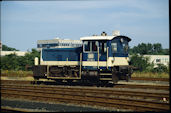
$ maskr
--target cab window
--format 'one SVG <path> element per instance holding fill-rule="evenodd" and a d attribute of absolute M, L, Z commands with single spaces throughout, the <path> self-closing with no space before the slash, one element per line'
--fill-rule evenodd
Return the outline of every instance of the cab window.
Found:
<path fill-rule="evenodd" d="M 127 43 L 123 43 L 123 49 L 126 54 L 128 51 L 128 44 Z"/>
<path fill-rule="evenodd" d="M 92 51 L 97 51 L 98 43 L 97 41 L 92 41 Z"/>
<path fill-rule="evenodd" d="M 84 51 L 87 51 L 85 52 L 90 51 L 90 42 L 88 41 L 84 41 Z"/>
<path fill-rule="evenodd" d="M 114 53 L 117 52 L 117 43 L 113 43 L 111 44 L 112 48 L 112 52 Z"/>
<path fill-rule="evenodd" d="M 101 42 L 100 45 L 100 50 L 103 54 L 104 53 L 107 51 L 107 43 L 105 42 Z"/>
<path fill-rule="evenodd" d="M 121 40 L 122 51 L 123 53 L 127 53 L 128 51 L 128 43 L 126 39 L 125 41 L 122 37 L 120 40 Z"/>
<path fill-rule="evenodd" d="M 98 45 L 98 41 L 84 41 L 84 50 L 85 52 L 89 52 L 94 51 L 92 52 L 97 52 Z"/>

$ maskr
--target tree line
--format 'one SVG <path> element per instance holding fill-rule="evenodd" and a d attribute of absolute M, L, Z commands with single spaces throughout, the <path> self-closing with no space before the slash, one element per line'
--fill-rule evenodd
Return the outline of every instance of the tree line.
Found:
<path fill-rule="evenodd" d="M 133 46 L 135 47 L 131 48 L 130 47 L 129 54 L 135 54 L 146 55 L 144 54 L 149 55 L 169 55 L 169 49 L 163 49 L 161 44 L 160 43 L 156 43 L 152 44 L 150 43 L 144 44 L 146 43 L 140 43 L 142 44 L 138 44 L 138 46 Z"/>
<path fill-rule="evenodd" d="M 9 47 L 5 45 L 2 45 L 2 51 L 20 51 L 16 49 L 15 48 Z"/>
<path fill-rule="evenodd" d="M 149 58 L 148 58 L 141 56 L 145 54 L 152 55 L 169 55 L 169 49 L 163 49 L 160 43 L 153 44 L 147 43 L 148 44 L 142 43 L 140 44 L 137 45 L 139 46 L 135 46 L 132 48 L 130 48 L 130 50 L 129 54 L 131 55 L 129 64 L 131 65 L 138 68 L 139 71 L 143 71 L 158 72 L 169 72 L 169 68 L 167 66 L 160 64 L 159 64 L 157 68 L 153 68 L 154 66 L 154 64 L 149 62 Z M 33 66 L 34 64 L 34 58 L 37 57 L 40 59 L 40 52 L 35 49 L 32 49 L 32 51 L 28 53 L 25 54 L 25 56 L 17 56 L 16 54 L 12 54 L 4 56 L 1 56 L 1 58 L 0 65 L 1 69 L 6 70 L 27 70 L 28 65 L 29 66 Z M 3 45 L 2 48 L 3 51 L 11 51 L 13 50 L 18 51 L 14 48 L 12 48 L 5 45 Z M 169 64 L 168 65 L 169 67 Z"/>
<path fill-rule="evenodd" d="M 28 69 L 28 67 L 33 66 L 34 64 L 34 58 L 36 57 L 40 58 L 40 52 L 35 49 L 32 49 L 32 51 L 25 54 L 25 56 L 18 56 L 15 54 L 8 54 L 10 55 L 1 56 L 0 64 L 0 68 L 4 70 L 16 70 L 16 71 L 20 70 L 24 70 L 24 71 Z M 11 48 L 7 46 L 5 47 L 8 47 L 4 49 L 3 47 L 2 50 L 16 50 L 15 48 Z"/>

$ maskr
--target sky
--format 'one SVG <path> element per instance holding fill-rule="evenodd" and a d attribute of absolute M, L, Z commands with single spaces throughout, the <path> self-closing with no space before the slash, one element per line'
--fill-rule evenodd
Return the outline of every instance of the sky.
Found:
<path fill-rule="evenodd" d="M 37 47 L 37 40 L 46 40 L 53 39 L 57 37 L 64 39 L 68 39 L 79 40 L 81 37 L 94 35 L 100 35 L 104 30 L 108 35 L 112 35 L 112 31 L 119 30 L 121 35 L 129 36 L 132 40 L 129 44 L 131 48 L 141 43 L 161 43 L 163 48 L 169 48 L 169 0 L 98 0 L 100 1 L 95 0 L 89 1 L 91 0 L 78 1 L 80 0 L 66 0 L 64 1 L 58 0 L 56 1 L 1 1 L 1 42 L 6 45 L 17 49 L 21 51 L 31 51 L 31 49 Z"/>

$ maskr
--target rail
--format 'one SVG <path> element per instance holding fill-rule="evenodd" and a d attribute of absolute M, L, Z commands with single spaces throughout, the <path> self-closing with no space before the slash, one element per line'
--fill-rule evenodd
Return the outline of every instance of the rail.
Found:
<path fill-rule="evenodd" d="M 34 85 L 22 85 L 24 86 L 17 85 L 9 86 L 11 85 L 4 86 L 6 85 L 1 85 L 1 96 L 4 97 L 27 98 L 35 100 L 50 101 L 55 101 L 68 103 L 83 104 L 100 106 L 112 108 L 121 109 L 126 109 L 136 111 L 168 111 L 169 109 L 169 102 L 167 101 L 162 101 L 161 96 L 162 95 L 166 95 L 163 97 L 169 99 L 169 94 L 165 93 L 158 93 L 151 94 L 153 93 L 142 92 L 128 91 L 110 90 L 90 88 L 75 88 L 69 87 L 71 88 L 59 87 L 54 87 Z"/>

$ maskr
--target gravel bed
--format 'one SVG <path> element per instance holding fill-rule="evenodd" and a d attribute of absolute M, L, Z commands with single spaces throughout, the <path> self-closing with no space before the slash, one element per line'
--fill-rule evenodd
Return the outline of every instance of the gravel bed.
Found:
<path fill-rule="evenodd" d="M 55 88 L 59 87 L 62 88 L 60 87 L 69 88 L 80 88 L 91 89 L 94 90 L 92 89 L 97 89 L 101 90 L 99 89 L 106 90 L 113 90 L 118 91 L 116 90 L 121 91 L 137 91 L 144 92 L 159 93 L 169 93 L 169 91 L 163 90 L 148 89 L 134 88 L 122 88 L 108 87 L 99 87 L 85 86 L 74 86 L 60 85 L 48 85 L 48 87 L 54 87 Z M 46 86 L 43 84 L 39 85 L 37 86 Z"/>
<path fill-rule="evenodd" d="M 15 99 L 11 99 L 1 98 L 1 106 L 6 107 L 16 108 L 23 109 L 27 109 L 31 111 L 40 112 L 106 112 L 117 111 L 121 111 L 117 109 L 113 110 L 115 109 L 108 110 L 104 108 L 105 109 L 101 108 L 96 108 L 84 106 L 79 106 L 66 104 L 62 104 L 48 103 L 32 101 L 27 100 Z M 120 110 L 123 111 L 125 110 Z"/>
<path fill-rule="evenodd" d="M 152 81 L 138 80 L 131 80 L 128 82 L 121 80 L 117 82 L 119 83 L 117 84 L 131 84 L 144 85 L 162 85 L 166 86 L 164 85 L 169 86 L 170 84 L 170 83 L 166 81 Z"/>

